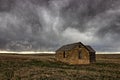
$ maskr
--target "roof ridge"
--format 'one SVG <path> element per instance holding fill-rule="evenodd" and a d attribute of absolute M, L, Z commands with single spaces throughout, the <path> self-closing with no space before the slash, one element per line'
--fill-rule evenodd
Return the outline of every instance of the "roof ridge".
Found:
<path fill-rule="evenodd" d="M 57 50 L 57 51 L 62 50 L 69 50 L 74 48 L 75 46 L 80 44 L 84 46 L 85 45 L 81 42 L 75 42 L 77 43 L 73 43 L 64 45 Z"/>

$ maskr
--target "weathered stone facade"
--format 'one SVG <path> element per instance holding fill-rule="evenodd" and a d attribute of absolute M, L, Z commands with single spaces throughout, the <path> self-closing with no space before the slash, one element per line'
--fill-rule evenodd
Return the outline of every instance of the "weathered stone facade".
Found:
<path fill-rule="evenodd" d="M 56 60 L 59 61 L 64 62 L 70 64 L 88 64 L 92 63 L 96 61 L 95 55 L 95 51 L 89 46 L 86 46 L 81 43 L 81 42 L 77 42 L 79 43 L 76 43 L 65 45 L 60 48 L 56 51 Z"/>

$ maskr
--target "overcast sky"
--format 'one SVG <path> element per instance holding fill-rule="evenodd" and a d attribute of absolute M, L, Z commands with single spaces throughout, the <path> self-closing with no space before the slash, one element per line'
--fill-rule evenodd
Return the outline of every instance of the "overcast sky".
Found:
<path fill-rule="evenodd" d="M 87 45 L 91 45 L 96 51 L 120 51 L 120 0 L 0 0 L 0 44 L 2 48 L 7 46 L 6 45 L 15 41 L 26 41 L 30 44 L 31 44 L 33 49 L 49 50 L 53 50 L 54 51 L 58 48 L 65 44 L 77 42 L 81 41 L 83 43 Z"/>

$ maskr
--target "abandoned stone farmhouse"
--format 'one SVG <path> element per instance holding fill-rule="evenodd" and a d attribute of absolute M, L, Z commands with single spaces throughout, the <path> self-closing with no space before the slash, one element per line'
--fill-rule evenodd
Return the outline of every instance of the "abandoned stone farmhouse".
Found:
<path fill-rule="evenodd" d="M 79 42 L 77 43 L 76 43 L 65 45 L 60 48 L 57 50 L 56 49 L 56 53 L 55 57 L 56 55 L 56 60 L 59 61 L 70 64 L 87 64 L 94 63 L 96 61 L 95 50 L 90 46 L 82 44 L 84 43 Z"/>

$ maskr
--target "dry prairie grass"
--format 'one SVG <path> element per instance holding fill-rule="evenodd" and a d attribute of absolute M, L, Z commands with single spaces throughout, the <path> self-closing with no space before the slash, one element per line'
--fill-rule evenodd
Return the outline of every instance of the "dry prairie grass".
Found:
<path fill-rule="evenodd" d="M 27 55 L 5 54 L 0 54 L 0 80 L 120 80 L 120 55 L 114 55 L 114 57 L 112 58 L 113 55 L 106 55 L 108 56 L 101 54 L 103 55 L 97 55 L 97 62 L 93 64 L 87 65 L 69 65 L 64 63 L 60 63 L 55 61 L 54 55 Z"/>

